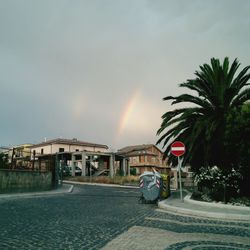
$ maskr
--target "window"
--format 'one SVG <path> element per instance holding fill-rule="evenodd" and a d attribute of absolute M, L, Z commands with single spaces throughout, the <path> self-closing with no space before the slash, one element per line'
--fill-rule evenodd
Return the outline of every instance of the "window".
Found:
<path fill-rule="evenodd" d="M 59 148 L 59 152 L 64 152 L 64 148 Z"/>
<path fill-rule="evenodd" d="M 44 154 L 44 149 L 42 148 L 41 150 L 41 154 Z"/>
<path fill-rule="evenodd" d="M 77 152 L 79 152 L 79 149 L 74 150 Z"/>
<path fill-rule="evenodd" d="M 139 161 L 140 163 L 145 161 L 144 158 L 145 160 L 145 156 L 143 155 L 144 156 L 140 155 L 139 157 Z"/>

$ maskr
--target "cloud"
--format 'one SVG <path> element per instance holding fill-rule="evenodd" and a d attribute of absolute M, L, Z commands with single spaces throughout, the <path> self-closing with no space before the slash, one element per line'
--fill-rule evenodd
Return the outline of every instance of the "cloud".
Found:
<path fill-rule="evenodd" d="M 209 61 L 212 56 L 223 58 L 227 55 L 233 59 L 237 56 L 243 65 L 249 65 L 249 33 L 247 32 L 250 20 L 248 13 L 250 3 L 241 1 L 206 1 L 148 1 L 144 0 L 132 1 L 114 0 L 94 1 L 43 0 L 45 1 L 1 1 L 0 6 L 0 87 L 0 105 L 1 119 L 0 144 L 20 143 L 29 141 L 36 142 L 45 137 L 51 138 L 60 136 L 104 143 L 116 148 L 128 144 L 154 142 L 156 138 L 155 134 L 161 122 L 161 114 L 173 107 L 162 101 L 163 96 L 176 95 L 185 90 L 178 88 L 178 84 L 193 76 L 199 65 Z M 117 131 L 128 103 L 136 88 L 140 90 L 124 123 L 123 131 L 117 140 Z"/>

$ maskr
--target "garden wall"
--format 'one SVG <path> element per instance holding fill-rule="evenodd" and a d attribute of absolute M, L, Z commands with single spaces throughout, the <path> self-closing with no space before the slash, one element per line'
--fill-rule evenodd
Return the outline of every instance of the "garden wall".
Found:
<path fill-rule="evenodd" d="M 52 188 L 52 173 L 50 172 L 44 172 L 20 170 L 14 170 L 0 169 L 0 193 L 26 192 L 39 191 L 43 191 L 48 190 Z"/>

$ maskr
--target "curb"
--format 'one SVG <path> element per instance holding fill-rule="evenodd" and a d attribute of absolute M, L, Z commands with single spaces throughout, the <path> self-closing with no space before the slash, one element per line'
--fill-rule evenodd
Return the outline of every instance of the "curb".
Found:
<path fill-rule="evenodd" d="M 63 181 L 63 183 L 68 184 L 84 185 L 98 186 L 111 187 L 127 188 L 133 189 L 137 189 L 140 187 L 134 186 L 119 185 L 117 184 L 111 184 L 95 183 L 84 182 L 68 181 Z"/>
<path fill-rule="evenodd" d="M 0 194 L 0 199 L 17 198 L 35 197 L 49 195 L 54 195 L 67 193 L 71 193 L 73 190 L 74 186 L 72 185 L 64 184 L 64 186 L 69 186 L 69 188 L 65 189 L 65 190 L 61 188 L 53 190 L 41 192 L 37 192 L 23 193 L 5 194 Z"/>
<path fill-rule="evenodd" d="M 213 212 L 198 210 L 185 208 L 179 207 L 172 205 L 168 205 L 165 200 L 158 202 L 158 207 L 165 210 L 169 212 L 177 213 L 178 214 L 191 216 L 198 217 L 202 217 L 214 219 L 220 219 L 234 221 L 241 221 L 250 222 L 250 213 L 249 215 L 245 215 L 232 213 L 226 212 L 228 213 Z M 204 205 L 198 201 L 194 204 L 199 205 Z M 206 205 L 204 207 L 208 208 L 210 206 Z M 217 207 L 215 203 L 213 207 Z"/>
<path fill-rule="evenodd" d="M 219 208 L 232 209 L 242 211 L 249 211 L 249 215 L 250 213 L 250 207 L 239 206 L 227 204 L 213 203 L 209 202 L 199 201 L 191 199 L 191 195 L 189 194 L 184 197 L 184 201 L 190 204 L 199 205 L 201 205 L 207 207 L 212 207 Z"/>
<path fill-rule="evenodd" d="M 171 205 L 168 205 L 164 202 L 166 201 L 161 201 L 158 203 L 158 207 L 170 212 L 175 212 L 173 213 L 188 215 L 198 217 L 203 217 L 216 219 L 235 220 L 240 221 L 238 220 L 245 221 L 249 221 L 250 223 L 250 215 L 244 215 L 228 213 L 221 213 L 211 212 L 196 210 L 195 209 L 193 210 L 185 208 L 176 207 Z"/>

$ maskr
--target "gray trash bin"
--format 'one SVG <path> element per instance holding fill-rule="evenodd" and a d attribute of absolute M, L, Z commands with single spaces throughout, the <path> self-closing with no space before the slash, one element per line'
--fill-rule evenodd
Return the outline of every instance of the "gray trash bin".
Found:
<path fill-rule="evenodd" d="M 162 178 L 160 174 L 156 171 L 155 170 L 153 171 L 146 171 L 141 175 L 140 176 L 140 181 L 139 188 L 142 195 L 142 199 L 143 199 L 146 201 L 152 202 L 158 200 L 160 197 L 162 186 Z"/>

